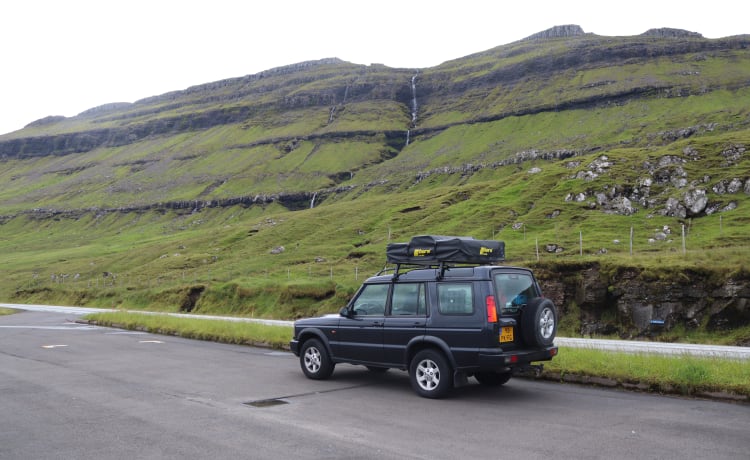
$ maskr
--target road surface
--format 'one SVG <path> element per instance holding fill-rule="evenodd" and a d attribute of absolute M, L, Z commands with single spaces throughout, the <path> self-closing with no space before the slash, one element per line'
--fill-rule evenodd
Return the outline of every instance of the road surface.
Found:
<path fill-rule="evenodd" d="M 76 314 L 68 312 L 27 311 L 0 318 L 0 459 L 214 459 L 454 459 L 461 458 L 484 459 L 512 458 L 535 459 L 746 459 L 750 448 L 750 405 L 661 396 L 513 378 L 505 387 L 491 389 L 475 384 L 457 390 L 449 399 L 431 400 L 418 397 L 411 390 L 406 374 L 395 370 L 379 376 L 360 367 L 339 365 L 329 381 L 313 381 L 305 378 L 291 353 L 85 325 L 74 322 Z"/>
<path fill-rule="evenodd" d="M 634 353 L 653 353 L 671 355 L 709 356 L 736 359 L 750 360 L 750 347 L 726 346 L 637 341 L 576 338 L 556 337 L 555 345 L 567 347 L 588 348 Z M 37 305 L 9 304 L 0 303 L 0 307 L 11 308 L 32 311 L 42 311 L 66 313 L 80 315 L 104 311 L 116 311 L 91 308 L 77 307 Z M 175 313 L 153 313 L 194 318 L 257 322 L 273 325 L 292 326 L 293 322 L 289 321 L 198 315 Z"/>

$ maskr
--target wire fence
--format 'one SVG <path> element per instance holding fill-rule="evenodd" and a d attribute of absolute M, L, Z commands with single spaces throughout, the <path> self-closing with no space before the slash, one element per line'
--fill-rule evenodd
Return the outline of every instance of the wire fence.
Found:
<path fill-rule="evenodd" d="M 91 273 L 66 273 L 58 271 L 46 274 L 35 272 L 28 281 L 29 288 L 57 285 L 78 289 L 89 289 L 96 290 L 116 288 L 137 289 L 161 288 L 176 285 L 233 282 L 250 279 L 297 280 L 321 280 L 328 279 L 335 282 L 356 283 L 374 274 L 384 266 L 362 265 L 349 263 L 333 264 L 322 260 L 275 270 L 247 271 L 227 269 L 215 266 L 208 268 L 203 267 L 181 270 L 169 270 L 154 276 L 128 273 L 122 274 L 107 271 Z M 528 238 L 533 237 L 533 254 L 525 254 L 522 259 L 539 261 L 543 258 L 561 254 L 565 257 L 581 257 L 594 254 L 603 255 L 609 252 L 606 248 L 591 242 L 583 230 L 569 232 L 565 235 L 558 235 L 569 246 L 565 248 L 558 243 L 541 243 L 539 238 L 528 233 L 527 227 L 521 224 L 512 228 L 519 233 L 509 234 L 507 227 L 499 232 L 492 230 L 492 239 L 525 240 L 524 247 L 529 248 Z M 652 252 L 659 247 L 667 248 L 670 252 L 685 255 L 688 250 L 688 241 L 692 220 L 681 224 L 677 232 L 665 226 L 659 231 L 650 231 L 646 237 L 631 225 L 625 241 L 615 239 L 609 240 L 619 248 L 618 253 L 633 256 L 641 252 Z M 723 218 L 718 218 L 718 234 L 723 235 L 725 228 Z M 603 232 L 597 232 L 592 241 L 601 241 Z M 392 241 L 393 233 L 388 226 L 387 241 Z M 404 239 L 397 236 L 396 240 Z M 663 242 L 669 244 L 660 246 Z"/>

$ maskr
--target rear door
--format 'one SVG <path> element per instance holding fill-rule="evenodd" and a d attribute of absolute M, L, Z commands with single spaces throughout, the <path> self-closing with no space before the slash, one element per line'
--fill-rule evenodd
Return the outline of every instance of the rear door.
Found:
<path fill-rule="evenodd" d="M 540 290 L 531 273 L 524 270 L 514 269 L 502 269 L 493 272 L 493 281 L 500 326 L 498 341 L 503 348 L 511 349 L 522 344 L 521 329 L 520 325 L 522 312 L 530 300 L 540 296 Z"/>
<path fill-rule="evenodd" d="M 406 364 L 406 346 L 415 337 L 424 335 L 427 318 L 426 283 L 420 282 L 412 283 L 398 283 L 393 285 L 389 313 L 385 318 L 384 335 L 384 359 L 388 364 L 400 366 Z"/>
<path fill-rule="evenodd" d="M 430 319 L 430 324 L 426 331 L 427 335 L 433 335 L 444 341 L 450 348 L 459 367 L 476 365 L 478 361 L 478 352 L 481 345 L 484 341 L 484 328 L 486 317 L 486 313 L 482 307 L 485 303 L 481 298 L 481 293 L 476 285 L 470 281 L 442 281 L 434 284 L 435 290 L 436 307 Z"/>

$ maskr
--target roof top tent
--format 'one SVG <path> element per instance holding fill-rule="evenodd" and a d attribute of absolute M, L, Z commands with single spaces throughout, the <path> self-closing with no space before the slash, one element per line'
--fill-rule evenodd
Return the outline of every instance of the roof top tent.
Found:
<path fill-rule="evenodd" d="M 439 268 L 441 277 L 447 267 L 456 264 L 483 265 L 496 264 L 505 260 L 505 242 L 492 240 L 477 240 L 471 237 L 421 235 L 413 237 L 408 243 L 389 243 L 386 248 L 387 264 L 396 264 L 395 275 L 396 278 L 402 265 Z"/>

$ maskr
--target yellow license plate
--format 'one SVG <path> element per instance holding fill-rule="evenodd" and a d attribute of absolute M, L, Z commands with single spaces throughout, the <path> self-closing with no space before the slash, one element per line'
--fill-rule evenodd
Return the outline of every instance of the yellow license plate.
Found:
<path fill-rule="evenodd" d="M 499 341 L 502 342 L 513 342 L 514 340 L 514 334 L 513 327 L 511 326 L 504 326 L 501 330 Z"/>

